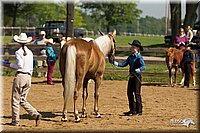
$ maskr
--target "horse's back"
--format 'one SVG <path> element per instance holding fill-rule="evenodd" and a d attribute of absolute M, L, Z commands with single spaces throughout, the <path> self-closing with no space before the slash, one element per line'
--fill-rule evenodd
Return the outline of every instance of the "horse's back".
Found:
<path fill-rule="evenodd" d="M 63 47 L 61 51 L 61 60 L 60 65 L 63 67 L 60 67 L 60 70 L 64 72 L 61 72 L 62 75 L 64 75 L 65 64 L 67 48 L 72 45 L 76 47 L 76 51 L 77 51 L 76 55 L 77 61 L 77 70 L 76 68 L 77 73 L 80 73 L 87 76 L 94 78 L 96 73 L 98 73 L 103 74 L 105 70 L 105 59 L 104 55 L 100 50 L 93 40 L 90 40 L 89 42 L 85 40 L 77 38 L 67 41 L 66 43 Z"/>

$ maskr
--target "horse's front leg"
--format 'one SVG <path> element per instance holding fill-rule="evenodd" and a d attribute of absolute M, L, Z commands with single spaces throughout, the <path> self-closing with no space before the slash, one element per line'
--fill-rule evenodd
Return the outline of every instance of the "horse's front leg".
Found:
<path fill-rule="evenodd" d="M 178 84 L 177 83 L 178 70 L 178 66 L 176 66 L 175 69 L 174 78 L 175 76 L 174 81 L 174 85 Z"/>
<path fill-rule="evenodd" d="M 83 85 L 83 92 L 82 96 L 83 100 L 82 112 L 82 116 L 80 117 L 84 118 L 87 117 L 86 108 L 86 101 L 88 97 L 88 88 L 87 87 L 88 83 L 88 79 L 85 79 Z"/>
<path fill-rule="evenodd" d="M 173 83 L 172 79 L 171 68 L 167 69 L 169 70 L 169 84 L 171 87 Z"/>
<path fill-rule="evenodd" d="M 97 118 L 100 118 L 101 117 L 99 112 L 97 111 L 99 111 L 98 108 L 99 92 L 99 89 L 103 75 L 99 76 L 98 75 L 95 81 L 95 87 L 94 100 L 94 111 L 96 115 Z"/>

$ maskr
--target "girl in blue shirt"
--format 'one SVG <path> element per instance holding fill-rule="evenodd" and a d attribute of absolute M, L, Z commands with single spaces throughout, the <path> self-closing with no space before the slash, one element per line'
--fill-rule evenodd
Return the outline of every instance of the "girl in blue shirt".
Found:
<path fill-rule="evenodd" d="M 46 48 L 47 60 L 48 67 L 47 78 L 47 84 L 51 85 L 55 85 L 54 84 L 52 81 L 52 74 L 54 70 L 54 66 L 56 61 L 56 53 L 52 46 L 54 43 L 53 44 L 53 39 L 48 39 Z"/>
<path fill-rule="evenodd" d="M 127 116 L 134 115 L 142 115 L 142 107 L 141 90 L 141 86 L 142 78 L 141 73 L 144 69 L 145 71 L 145 64 L 143 59 L 140 53 L 140 51 L 143 51 L 143 47 L 142 47 L 140 42 L 137 40 L 133 40 L 133 42 L 128 44 L 132 45 L 131 46 L 131 51 L 133 52 L 125 61 L 121 63 L 114 61 L 113 65 L 120 67 L 124 67 L 128 65 L 130 66 L 130 67 L 129 71 L 130 75 L 128 82 L 127 97 L 128 95 L 129 105 L 129 109 L 131 109 L 127 112 L 124 112 L 124 115 L 129 115 Z M 133 94 L 134 92 L 134 96 Z M 136 100 L 136 102 L 134 101 Z M 134 99 L 135 97 L 135 100 Z"/>

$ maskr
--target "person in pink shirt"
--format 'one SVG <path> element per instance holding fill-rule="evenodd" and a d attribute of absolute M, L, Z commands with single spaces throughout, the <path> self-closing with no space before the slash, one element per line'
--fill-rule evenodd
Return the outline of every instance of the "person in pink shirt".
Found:
<path fill-rule="evenodd" d="M 179 35 L 175 37 L 174 43 L 176 48 L 179 49 L 185 48 L 188 44 L 189 42 L 188 38 L 185 34 L 184 28 L 180 28 L 179 31 Z"/>

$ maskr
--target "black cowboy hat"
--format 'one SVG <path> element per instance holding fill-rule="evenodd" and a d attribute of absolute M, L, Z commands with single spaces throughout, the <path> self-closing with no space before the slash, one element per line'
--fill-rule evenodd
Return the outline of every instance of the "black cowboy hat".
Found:
<path fill-rule="evenodd" d="M 133 40 L 133 42 L 131 43 L 127 43 L 130 45 L 134 45 L 140 48 L 140 51 L 143 51 L 143 47 L 142 47 L 140 42 L 137 40 Z"/>

